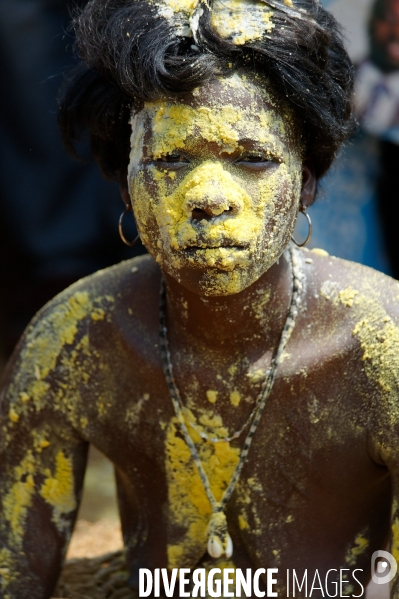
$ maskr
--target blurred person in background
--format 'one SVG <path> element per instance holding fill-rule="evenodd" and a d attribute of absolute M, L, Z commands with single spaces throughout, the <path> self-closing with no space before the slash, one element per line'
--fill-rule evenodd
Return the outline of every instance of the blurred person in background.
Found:
<path fill-rule="evenodd" d="M 57 293 L 79 278 L 106 266 L 145 251 L 141 243 L 133 250 L 124 247 L 118 235 L 118 219 L 123 208 L 117 184 L 104 182 L 94 162 L 79 163 L 69 158 L 63 147 L 57 125 L 57 98 L 65 73 L 74 63 L 72 47 L 73 39 L 66 34 L 72 7 L 85 5 L 86 0 L 17 0 L 1 0 L 0 5 L 0 60 L 2 75 L 0 79 L 0 208 L 0 331 L 0 356 L 7 357 L 34 313 Z M 124 224 L 126 237 L 135 238 L 134 222 L 128 218 Z M 89 153 L 82 141 L 82 153 Z"/>
<path fill-rule="evenodd" d="M 378 186 L 378 199 L 385 237 L 394 276 L 399 279 L 399 249 L 397 231 L 397 224 L 399 217 L 397 170 L 399 166 L 399 0 L 377 0 L 372 7 L 369 29 L 370 43 L 370 57 L 361 64 L 358 70 L 356 85 L 355 103 L 361 125 L 364 130 L 379 138 L 380 164 L 380 174 Z"/>
<path fill-rule="evenodd" d="M 349 52 L 357 68 L 355 87 L 355 106 L 360 126 L 359 132 L 345 147 L 331 171 L 321 183 L 321 200 L 312 209 L 314 228 L 313 246 L 318 246 L 337 256 L 362 263 L 399 278 L 399 251 L 396 240 L 396 225 L 399 208 L 395 199 L 397 186 L 395 170 L 399 163 L 399 0 L 322 0 L 323 4 L 332 12 L 345 29 Z"/>

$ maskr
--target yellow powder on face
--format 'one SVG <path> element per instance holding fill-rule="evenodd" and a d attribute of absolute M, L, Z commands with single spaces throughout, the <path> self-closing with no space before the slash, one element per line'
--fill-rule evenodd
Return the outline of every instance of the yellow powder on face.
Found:
<path fill-rule="evenodd" d="M 62 516 L 76 509 L 76 500 L 74 492 L 74 482 L 72 460 L 61 451 L 56 454 L 56 464 L 54 477 L 49 470 L 45 472 L 47 476 L 40 490 L 40 494 L 47 503 L 53 507 L 53 520 L 59 529 L 63 530 L 64 524 L 62 520 Z"/>
<path fill-rule="evenodd" d="M 183 540 L 180 544 L 168 544 L 168 568 L 184 567 L 186 555 L 190 559 L 189 553 L 193 551 L 200 557 L 205 552 L 207 539 L 206 530 L 212 512 L 210 504 L 189 449 L 180 435 L 180 429 L 175 418 L 168 425 L 166 436 L 166 460 L 165 464 L 167 477 L 169 514 L 168 519 L 174 527 L 181 527 L 186 531 Z M 239 458 L 239 450 L 234 449 L 227 443 L 214 444 L 201 442 L 199 449 L 199 455 L 209 480 L 215 498 L 219 501 L 233 474 Z M 190 429 L 191 436 L 196 444 L 202 440 L 194 430 Z"/>
<path fill-rule="evenodd" d="M 209 402 L 213 404 L 216 403 L 218 395 L 218 392 L 213 390 L 207 390 L 206 395 Z"/>
<path fill-rule="evenodd" d="M 230 400 L 231 404 L 235 407 L 238 407 L 240 403 L 241 399 L 241 394 L 236 390 L 234 390 L 234 391 L 230 393 Z"/>
<path fill-rule="evenodd" d="M 259 1 L 249 0 L 215 0 L 213 6 L 211 18 L 211 24 L 215 31 L 223 38 L 228 39 L 235 45 L 242 45 L 250 41 L 259 40 L 266 34 L 271 32 L 274 27 L 272 20 L 273 12 L 266 5 Z"/>
<path fill-rule="evenodd" d="M 152 126 L 153 133 L 152 152 L 154 159 L 170 154 L 179 149 L 185 148 L 186 139 L 195 133 L 196 127 L 200 128 L 201 135 L 206 141 L 218 143 L 226 153 L 231 153 L 237 148 L 238 134 L 234 126 L 242 119 L 242 112 L 232 106 L 223 106 L 212 110 L 208 107 L 204 106 L 198 108 L 182 105 L 173 105 L 157 102 L 146 104 L 146 110 L 154 115 Z"/>
<path fill-rule="evenodd" d="M 193 268 L 200 267 L 202 272 L 200 284 L 205 295 L 222 295 L 236 293 L 249 286 L 278 259 L 286 245 L 295 222 L 301 186 L 302 167 L 299 152 L 288 151 L 286 125 L 290 120 L 290 114 L 279 115 L 272 107 L 264 107 L 264 100 L 268 101 L 267 85 L 262 86 L 236 75 L 215 81 L 222 99 L 198 107 L 161 101 L 146 104 L 144 110 L 132 118 L 132 148 L 129 169 L 129 186 L 139 230 L 144 243 L 157 262 L 179 281 L 182 267 Z M 199 139 L 217 144 L 224 153 L 243 151 L 239 139 L 251 139 L 272 158 L 276 167 L 254 174 L 214 158 L 191 162 L 176 171 L 175 181 L 156 175 L 165 169 L 156 163 L 143 169 L 140 160 L 139 144 L 143 145 L 146 126 L 149 132 L 146 153 L 156 160 L 164 156 L 185 151 L 195 153 Z M 193 209 L 201 209 L 201 202 L 209 202 L 209 198 L 217 198 L 212 207 L 212 219 L 192 223 Z M 286 203 L 286 210 L 276 211 L 275 207 L 283 194 L 292 201 Z M 151 194 L 148 187 L 150 177 L 153 181 Z M 191 247 L 195 248 L 191 253 L 184 250 Z M 234 107 L 230 101 L 233 96 L 236 103 Z M 199 239 L 198 223 L 202 229 Z"/>
<path fill-rule="evenodd" d="M 238 518 L 238 520 L 239 526 L 241 530 L 245 530 L 249 529 L 249 525 L 246 519 L 243 515 L 240 514 Z"/>

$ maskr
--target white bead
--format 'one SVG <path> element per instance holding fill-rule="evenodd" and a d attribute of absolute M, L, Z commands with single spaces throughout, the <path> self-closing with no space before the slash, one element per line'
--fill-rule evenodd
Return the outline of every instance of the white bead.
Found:
<path fill-rule="evenodd" d="M 227 534 L 227 541 L 225 553 L 227 559 L 228 559 L 232 556 L 233 552 L 233 543 L 231 538 L 229 534 Z"/>
<path fill-rule="evenodd" d="M 208 541 L 207 548 L 208 553 L 212 558 L 217 559 L 223 556 L 224 553 L 223 546 L 219 538 L 215 536 L 211 536 Z"/>

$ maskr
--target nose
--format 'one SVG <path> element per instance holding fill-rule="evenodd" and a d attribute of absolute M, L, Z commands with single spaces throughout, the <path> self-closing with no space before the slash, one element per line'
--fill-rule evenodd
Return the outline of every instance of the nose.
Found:
<path fill-rule="evenodd" d="M 232 216 L 238 214 L 243 208 L 247 195 L 244 190 L 233 178 L 229 172 L 225 170 L 220 162 L 207 161 L 200 165 L 194 169 L 179 190 L 184 199 L 182 208 L 186 215 L 194 221 L 206 220 L 210 220 L 217 217 Z"/>
<path fill-rule="evenodd" d="M 220 193 L 215 190 L 215 194 L 211 196 L 207 194 L 200 198 L 187 201 L 187 208 L 191 213 L 192 220 L 209 220 L 215 217 L 223 215 L 231 215 L 238 214 L 239 210 L 238 202 L 230 201 Z"/>

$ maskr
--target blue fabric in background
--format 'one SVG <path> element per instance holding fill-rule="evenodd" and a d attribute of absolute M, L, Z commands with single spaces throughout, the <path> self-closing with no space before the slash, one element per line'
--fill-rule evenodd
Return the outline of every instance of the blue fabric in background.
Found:
<path fill-rule="evenodd" d="M 321 182 L 317 202 L 308 210 L 313 222 L 314 233 L 309 247 L 321 247 L 331 254 L 343 258 L 361 263 L 391 275 L 391 270 L 385 246 L 378 210 L 376 187 L 380 168 L 378 138 L 360 132 L 341 152 L 331 170 Z M 306 236 L 306 221 L 300 216 L 295 237 Z M 334 4 L 335 0 L 322 0 L 323 7 L 328 8 Z"/>
<path fill-rule="evenodd" d="M 379 172 L 379 162 L 378 139 L 360 132 L 343 150 L 329 173 L 320 183 L 318 198 L 309 211 L 313 224 L 313 236 L 309 247 L 317 247 L 325 249 L 330 254 L 367 265 L 390 275 L 390 268 L 385 249 L 383 236 L 378 212 L 376 192 L 376 183 Z M 300 215 L 296 235 L 299 238 L 306 236 L 306 221 Z"/>

